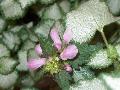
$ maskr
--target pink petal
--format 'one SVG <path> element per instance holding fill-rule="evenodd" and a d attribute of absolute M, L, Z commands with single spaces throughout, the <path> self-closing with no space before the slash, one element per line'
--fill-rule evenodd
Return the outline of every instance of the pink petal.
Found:
<path fill-rule="evenodd" d="M 69 45 L 68 47 L 64 49 L 62 53 L 61 52 L 60 57 L 62 60 L 73 59 L 75 56 L 76 58 L 76 56 L 78 52 L 78 50 L 76 46 L 74 45 Z"/>
<path fill-rule="evenodd" d="M 46 58 L 41 58 L 37 59 L 32 59 L 28 61 L 28 68 L 32 70 L 35 70 L 44 65 L 45 65 L 46 61 Z"/>
<path fill-rule="evenodd" d="M 41 49 L 40 44 L 37 44 L 35 47 L 35 52 L 39 55 L 43 54 L 42 53 L 42 47 Z"/>
<path fill-rule="evenodd" d="M 52 29 L 50 33 L 51 38 L 54 42 L 55 47 L 59 50 L 61 49 L 62 43 L 59 36 L 58 32 L 56 27 L 52 28 Z"/>
<path fill-rule="evenodd" d="M 68 44 L 72 38 L 72 31 L 70 29 L 66 29 L 66 31 L 64 33 L 63 38 L 66 44 L 67 43 Z"/>
<path fill-rule="evenodd" d="M 68 72 L 72 72 L 72 69 L 70 65 L 68 64 L 65 65 L 65 70 Z"/>

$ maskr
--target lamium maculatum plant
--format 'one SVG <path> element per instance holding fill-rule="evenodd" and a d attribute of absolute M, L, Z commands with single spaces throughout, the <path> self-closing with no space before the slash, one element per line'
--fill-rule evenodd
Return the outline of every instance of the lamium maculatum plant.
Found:
<path fill-rule="evenodd" d="M 37 68 L 42 68 L 42 66 L 44 71 L 49 73 L 53 75 L 53 74 L 57 74 L 58 73 L 62 70 L 66 70 L 68 72 L 72 72 L 72 67 L 68 64 L 70 63 L 68 63 L 70 59 L 74 59 L 77 55 L 78 54 L 78 50 L 76 46 L 74 44 L 70 44 L 70 40 L 72 39 L 72 34 L 71 30 L 66 30 L 63 36 L 63 40 L 61 42 L 61 40 L 58 33 L 58 29 L 55 27 L 51 30 L 50 34 L 51 38 L 52 39 L 54 44 L 53 44 L 56 49 L 54 51 L 52 55 L 52 56 L 41 57 L 43 56 L 41 55 L 45 56 L 44 55 L 42 51 L 42 49 L 40 45 L 41 44 L 37 44 L 35 47 L 35 50 L 36 54 L 40 57 L 38 58 L 32 58 L 29 60 L 28 61 L 28 65 L 29 69 L 34 70 L 39 69 Z"/>
<path fill-rule="evenodd" d="M 0 90 L 120 90 L 120 28 L 120 0 L 0 0 Z"/>

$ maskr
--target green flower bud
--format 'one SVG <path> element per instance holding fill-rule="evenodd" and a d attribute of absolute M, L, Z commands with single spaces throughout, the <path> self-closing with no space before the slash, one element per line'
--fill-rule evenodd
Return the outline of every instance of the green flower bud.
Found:
<path fill-rule="evenodd" d="M 109 58 L 113 60 L 114 60 L 118 59 L 119 55 L 115 47 L 111 45 L 109 45 L 107 51 L 108 58 Z"/>

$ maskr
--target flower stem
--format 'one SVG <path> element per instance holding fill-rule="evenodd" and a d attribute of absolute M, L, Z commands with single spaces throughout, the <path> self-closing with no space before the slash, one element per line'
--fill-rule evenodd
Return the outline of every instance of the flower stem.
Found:
<path fill-rule="evenodd" d="M 107 48 L 108 48 L 109 45 L 105 35 L 103 31 L 100 31 L 101 34 Z"/>

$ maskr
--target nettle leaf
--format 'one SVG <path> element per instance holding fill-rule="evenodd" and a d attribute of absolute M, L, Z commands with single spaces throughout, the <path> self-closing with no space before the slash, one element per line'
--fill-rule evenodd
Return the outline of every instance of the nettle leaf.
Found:
<path fill-rule="evenodd" d="M 110 89 L 111 90 L 119 90 L 120 88 L 120 82 L 119 84 L 120 80 L 120 73 L 118 72 L 113 72 L 111 73 L 104 73 L 100 74 L 99 78 L 100 77 L 104 82 L 104 85 L 106 85 L 108 89 L 106 90 Z"/>
<path fill-rule="evenodd" d="M 21 5 L 22 8 L 24 9 L 29 6 L 35 3 L 37 1 L 35 0 L 18 0 Z"/>
<path fill-rule="evenodd" d="M 50 4 L 54 2 L 56 0 L 37 0 L 42 4 Z"/>
<path fill-rule="evenodd" d="M 30 49 L 29 48 L 27 55 L 28 60 L 29 59 L 34 58 L 39 58 L 38 54 L 36 53 L 34 48 Z"/>
<path fill-rule="evenodd" d="M 108 90 L 104 85 L 102 81 L 99 79 L 95 78 L 91 80 L 80 81 L 76 84 L 72 86 L 71 86 L 69 90 Z"/>
<path fill-rule="evenodd" d="M 43 17 L 41 18 L 46 19 L 50 19 L 57 20 L 62 18 L 62 14 L 60 10 L 60 6 L 59 8 L 58 4 L 54 3 L 56 4 L 51 5 L 50 7 L 46 8 L 43 14 Z"/>
<path fill-rule="evenodd" d="M 14 50 L 12 49 L 17 50 L 18 49 L 20 42 L 21 42 L 19 37 L 15 34 L 11 32 L 4 32 L 3 35 L 3 41 L 7 47 L 11 50 Z"/>
<path fill-rule="evenodd" d="M 22 9 L 20 5 L 17 1 L 13 0 L 3 0 L 0 4 L 1 9 L 6 19 L 14 19 L 22 17 L 24 15 L 24 11 Z"/>
<path fill-rule="evenodd" d="M 12 32 L 13 32 L 13 33 L 18 35 L 18 36 L 22 41 L 26 41 L 24 40 L 28 39 L 29 35 L 28 37 L 29 34 L 26 27 L 23 25 L 21 25 L 19 26 L 12 27 L 8 30 Z"/>
<path fill-rule="evenodd" d="M 31 75 L 34 81 L 36 82 L 40 80 L 44 77 L 45 73 L 46 72 L 42 69 L 38 70 L 40 71 L 34 72 L 31 71 Z"/>
<path fill-rule="evenodd" d="M 28 70 L 27 63 L 27 51 L 22 51 L 22 50 L 18 52 L 19 63 L 21 63 L 17 66 L 17 70 L 22 71 L 27 71 Z"/>
<path fill-rule="evenodd" d="M 75 70 L 74 68 L 73 73 L 73 77 L 75 82 L 77 82 L 81 80 L 87 80 L 91 79 L 95 77 L 94 74 L 89 68 L 85 67 L 81 68 L 83 67 L 80 67 L 80 70 Z"/>
<path fill-rule="evenodd" d="M 107 0 L 107 4 L 109 8 L 113 15 L 120 15 L 120 0 Z"/>
<path fill-rule="evenodd" d="M 0 17 L 0 33 L 4 30 L 6 26 L 6 21 L 2 18 L 4 17 Z"/>
<path fill-rule="evenodd" d="M 19 31 L 16 33 L 22 41 L 24 41 L 28 39 L 29 35 L 29 34 L 26 28 L 25 27 L 21 27 Z M 17 26 L 15 30 L 18 30 L 20 28 L 18 27 L 17 29 Z"/>
<path fill-rule="evenodd" d="M 0 58 L 0 74 L 8 74 L 14 70 L 17 64 L 17 60 L 16 62 L 14 59 L 7 57 L 4 57 Z"/>
<path fill-rule="evenodd" d="M 99 69 L 105 68 L 109 66 L 113 63 L 111 59 L 108 58 L 107 51 L 105 50 L 101 50 L 99 51 L 94 55 L 91 57 L 90 61 L 87 65 L 91 66 L 92 68 Z"/>
<path fill-rule="evenodd" d="M 65 27 L 62 22 L 62 21 L 59 20 L 55 22 L 55 27 L 59 28 L 58 29 L 58 32 L 60 36 L 61 39 L 63 39 L 63 35 L 65 31 Z"/>
<path fill-rule="evenodd" d="M 77 10 L 73 10 L 73 11 L 67 14 L 66 25 L 66 27 L 71 29 L 73 33 L 73 39 L 78 42 L 83 43 L 91 40 L 91 39 L 94 35 L 96 31 L 97 30 L 101 31 L 105 25 L 109 24 L 116 21 L 118 18 L 113 17 L 111 13 L 110 14 L 108 8 L 105 3 L 106 2 L 100 2 L 100 0 L 90 0 L 86 2 L 80 5 L 80 6 Z"/>
<path fill-rule="evenodd" d="M 63 0 L 65 1 L 60 2 L 59 6 L 60 6 L 64 13 L 68 13 L 69 12 L 71 8 L 71 3 L 67 0 Z"/>
<path fill-rule="evenodd" d="M 24 42 L 21 49 L 26 51 L 27 50 L 31 49 L 35 47 L 35 43 L 28 39 L 25 41 Z"/>
<path fill-rule="evenodd" d="M 63 71 L 60 71 L 59 73 L 55 75 L 55 79 L 59 86 L 62 90 L 69 90 L 70 84 L 71 79 L 72 79 L 70 75 L 71 74 L 69 74 L 65 71 L 61 70 Z"/>
<path fill-rule="evenodd" d="M 10 56 L 10 52 L 6 47 L 5 45 L 1 44 L 0 45 L 0 58 L 4 56 Z"/>
<path fill-rule="evenodd" d="M 25 27 L 22 25 L 15 25 L 17 26 L 12 27 L 14 26 L 10 26 L 8 27 L 9 31 L 14 32 L 12 33 L 17 33 L 22 29 Z"/>
<path fill-rule="evenodd" d="M 24 76 L 21 80 L 21 83 L 23 87 L 32 87 L 34 84 L 34 82 L 32 78 L 28 75 Z"/>
<path fill-rule="evenodd" d="M 94 53 L 95 53 L 101 49 L 102 47 L 103 46 L 99 44 L 95 45 L 81 44 L 80 44 L 76 42 L 75 44 L 77 47 L 79 51 L 79 53 L 77 57 L 73 60 L 69 61 L 69 62 L 72 66 L 73 68 L 78 69 L 79 67 L 79 65 L 87 64 L 90 60 L 90 56 Z"/>
<path fill-rule="evenodd" d="M 7 75 L 1 75 L 0 73 L 0 88 L 5 89 L 9 88 L 13 86 L 14 86 L 14 85 L 16 82 L 18 78 L 18 73 L 17 72 L 13 72 Z"/>
<path fill-rule="evenodd" d="M 51 55 L 54 53 L 55 53 L 55 48 L 54 50 L 53 42 L 49 39 L 51 38 L 47 38 L 41 35 L 40 37 L 39 35 L 39 41 L 41 45 L 43 52 L 43 53 Z"/>
<path fill-rule="evenodd" d="M 34 42 L 38 42 L 38 38 L 33 32 L 29 31 L 29 39 Z"/>
<path fill-rule="evenodd" d="M 35 31 L 35 33 L 39 36 L 43 35 L 44 37 L 48 37 L 50 30 L 53 25 L 55 21 L 53 20 L 47 19 L 49 20 L 45 20 L 36 27 L 34 31 Z"/>

